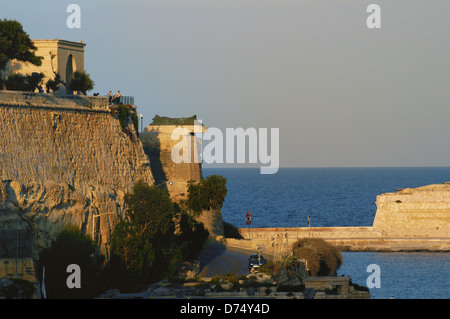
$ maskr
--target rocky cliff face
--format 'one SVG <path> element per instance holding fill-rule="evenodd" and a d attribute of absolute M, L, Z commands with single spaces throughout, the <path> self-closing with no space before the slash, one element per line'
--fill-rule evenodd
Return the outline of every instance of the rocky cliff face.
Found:
<path fill-rule="evenodd" d="M 384 236 L 391 237 L 450 237 L 450 183 L 436 184 L 415 188 L 408 188 L 396 191 L 398 193 L 388 193 L 377 196 L 377 210 L 373 225 L 377 230 L 382 231 Z"/>
<path fill-rule="evenodd" d="M 15 256 L 17 252 L 21 256 L 30 256 L 37 257 L 37 252 L 42 248 L 48 245 L 54 237 L 58 233 L 68 224 L 80 226 L 82 232 L 95 238 L 101 245 L 103 253 L 108 253 L 109 241 L 113 227 L 124 215 L 124 194 L 120 191 L 114 191 L 99 187 L 94 187 L 87 193 L 71 189 L 67 184 L 61 184 L 51 181 L 47 181 L 43 184 L 37 183 L 30 183 L 25 185 L 16 181 L 0 181 L 0 220 L 1 224 L 0 239 L 0 256 Z"/>
<path fill-rule="evenodd" d="M 48 100 L 32 94 L 9 93 L 6 97 L 0 94 L 0 177 L 0 257 L 15 256 L 18 250 L 21 256 L 35 255 L 39 248 L 48 244 L 51 238 L 69 223 L 79 226 L 83 232 L 94 237 L 100 241 L 105 253 L 113 226 L 124 216 L 124 194 L 129 191 L 139 178 L 150 184 L 154 183 L 148 159 L 130 121 L 127 133 L 123 131 L 119 121 L 111 116 L 106 104 L 97 102 L 86 106 L 70 100 L 58 101 Z"/>

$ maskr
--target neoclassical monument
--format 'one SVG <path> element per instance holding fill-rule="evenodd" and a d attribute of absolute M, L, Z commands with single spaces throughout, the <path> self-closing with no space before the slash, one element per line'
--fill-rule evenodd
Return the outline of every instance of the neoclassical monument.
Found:
<path fill-rule="evenodd" d="M 84 71 L 84 48 L 87 44 L 80 42 L 75 42 L 59 39 L 45 40 L 41 40 L 32 40 L 33 43 L 37 48 L 35 55 L 43 57 L 42 66 L 36 66 L 28 62 L 22 62 L 15 60 L 9 62 L 5 69 L 4 76 L 7 76 L 14 73 L 26 74 L 30 74 L 34 72 L 40 73 L 42 72 L 45 76 L 43 81 L 44 85 L 48 79 L 53 79 L 56 73 L 60 73 L 61 80 L 68 84 L 72 76 L 75 71 Z"/>

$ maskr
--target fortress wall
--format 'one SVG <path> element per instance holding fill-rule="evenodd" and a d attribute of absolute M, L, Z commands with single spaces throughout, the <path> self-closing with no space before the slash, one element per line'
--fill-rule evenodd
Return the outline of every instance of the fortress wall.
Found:
<path fill-rule="evenodd" d="M 49 108 L 56 109 L 72 109 L 82 111 L 94 110 L 98 111 L 103 109 L 105 112 L 109 113 L 108 99 L 105 97 L 98 96 L 70 95 L 57 96 L 53 94 L 28 92 L 20 92 L 16 91 L 0 90 L 0 104 L 4 106 L 13 106 Z"/>
<path fill-rule="evenodd" d="M 240 234 L 246 239 L 253 239 L 276 240 L 280 239 L 285 240 L 294 240 L 307 237 L 316 238 L 338 239 L 341 238 L 368 238 L 381 237 L 381 233 L 372 227 L 297 227 L 280 227 L 276 228 L 238 228 Z"/>
<path fill-rule="evenodd" d="M 266 251 L 273 254 L 278 254 L 282 251 L 286 251 L 297 238 L 321 238 L 346 250 L 361 251 L 411 251 L 415 250 L 438 251 L 450 251 L 450 182 L 400 190 L 396 193 L 388 193 L 377 196 L 377 210 L 372 227 L 290 227 L 268 228 L 242 228 L 238 229 L 244 240 L 226 239 L 229 245 L 254 249 L 258 246 L 264 246 Z"/>
<path fill-rule="evenodd" d="M 252 229 L 240 228 L 238 230 L 245 239 L 226 239 L 226 244 L 233 247 L 248 249 L 256 251 L 258 247 L 262 247 L 265 253 L 276 256 L 280 255 L 282 252 L 291 251 L 292 246 L 297 239 L 304 238 L 320 238 L 338 247 L 344 251 L 450 251 L 450 238 L 422 237 L 385 237 L 384 233 L 373 227 L 310 227 L 288 227 L 286 228 L 256 228 Z"/>
<path fill-rule="evenodd" d="M 94 98 L 88 108 L 83 105 L 91 98 L 58 99 L 56 104 L 49 103 L 53 97 L 36 93 L 10 92 L 0 92 L 0 190 L 0 258 L 16 255 L 18 233 L 20 238 L 19 255 L 26 257 L 36 253 L 39 248 L 45 246 L 68 223 L 78 225 L 84 233 L 93 237 L 102 244 L 102 252 L 108 252 L 111 234 L 115 225 L 125 215 L 124 194 L 131 190 L 137 179 L 142 179 L 150 184 L 154 183 L 149 161 L 138 138 L 133 134 L 124 133 L 119 123 L 104 106 L 104 99 Z M 134 129 L 130 123 L 129 127 L 132 133 Z"/>
<path fill-rule="evenodd" d="M 28 103 L 26 107 L 22 106 L 9 105 L 0 101 L 0 118 L 2 122 L 0 129 L 0 180 L 15 180 L 24 184 L 35 182 L 43 183 L 48 180 L 59 183 L 68 184 L 83 191 L 88 191 L 90 185 L 113 189 L 130 190 L 136 180 L 142 178 L 149 183 L 153 183 L 149 162 L 138 139 L 131 140 L 129 136 L 122 132 L 119 121 L 114 119 L 109 112 L 103 109 L 81 107 L 70 101 L 71 105 L 37 105 Z M 25 97 L 31 94 L 24 93 L 24 102 L 31 100 Z"/>
<path fill-rule="evenodd" d="M 155 184 L 160 185 L 168 190 L 172 200 L 176 202 L 187 199 L 188 193 L 188 180 L 201 181 L 202 175 L 201 164 L 198 157 L 201 146 L 200 142 L 193 134 L 198 127 L 193 125 L 148 125 L 139 137 L 143 144 L 145 152 L 149 156 L 153 175 L 155 179 Z M 221 209 L 212 209 L 207 211 L 203 211 L 195 220 L 203 223 L 208 230 L 211 238 L 224 235 L 222 215 Z M 172 151 L 177 145 L 180 149 L 178 153 L 181 157 L 186 151 L 190 153 L 190 160 L 180 162 L 176 163 L 172 157 Z M 172 140 L 172 134 L 176 128 L 185 129 L 185 134 L 180 136 L 176 135 Z"/>
<path fill-rule="evenodd" d="M 444 183 L 400 190 L 396 193 L 388 193 L 377 196 L 376 204 L 378 209 L 374 221 L 373 226 L 383 232 L 385 236 L 392 237 L 450 237 L 450 183 Z"/>
<path fill-rule="evenodd" d="M 196 149 L 194 146 L 196 142 L 196 138 L 189 133 L 193 131 L 193 126 L 161 125 L 149 125 L 139 137 L 143 144 L 144 149 L 150 160 L 153 174 L 156 184 L 165 183 L 171 197 L 175 201 L 186 199 L 188 186 L 187 181 L 191 180 L 198 181 L 202 178 L 201 165 L 194 156 Z M 172 160 L 172 150 L 177 145 L 182 145 L 184 151 L 190 151 L 190 163 L 183 162 L 177 163 Z M 187 135 L 180 136 L 179 139 L 172 140 L 172 132 L 177 128 L 187 128 L 189 132 Z"/>

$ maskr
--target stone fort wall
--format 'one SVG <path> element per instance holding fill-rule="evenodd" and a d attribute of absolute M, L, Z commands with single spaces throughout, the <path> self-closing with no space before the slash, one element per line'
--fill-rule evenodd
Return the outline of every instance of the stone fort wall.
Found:
<path fill-rule="evenodd" d="M 362 227 L 294 227 L 264 228 L 238 229 L 244 240 L 227 239 L 229 244 L 254 249 L 258 246 L 264 247 L 266 251 L 276 255 L 288 250 L 295 241 L 300 238 L 321 238 L 345 250 L 360 251 L 450 251 L 450 183 L 443 183 L 399 190 L 395 193 L 388 193 L 379 195 L 376 200 L 377 210 L 372 226 Z"/>
<path fill-rule="evenodd" d="M 86 97 L 57 98 L 50 94 L 0 91 L 0 195 L 0 257 L 7 257 L 16 254 L 16 238 L 19 237 L 19 255 L 26 256 L 35 253 L 39 247 L 43 246 L 68 223 L 74 224 L 101 243 L 106 252 L 114 225 L 124 216 L 124 194 L 130 191 L 137 180 L 142 179 L 151 185 L 154 183 L 149 161 L 131 123 L 129 125 L 130 134 L 123 132 L 119 121 L 113 117 L 108 109 L 106 98 Z"/>
<path fill-rule="evenodd" d="M 0 117 L 2 121 L 0 128 L 0 180 L 14 180 L 23 183 L 52 181 L 71 185 L 76 189 L 87 191 L 90 185 L 98 185 L 115 190 L 130 190 L 136 180 L 142 177 L 146 182 L 153 183 L 149 162 L 138 139 L 132 139 L 122 131 L 119 121 L 113 118 L 108 110 L 99 103 L 104 99 L 93 99 L 93 108 L 78 104 L 78 100 L 68 100 L 55 105 L 42 97 L 42 102 L 36 101 L 41 94 L 27 93 L 9 93 L 0 93 Z M 14 96 L 15 101 L 5 101 L 5 97 Z"/>
<path fill-rule="evenodd" d="M 200 161 L 201 141 L 194 134 L 203 132 L 207 129 L 201 125 L 184 125 L 148 125 L 139 137 L 143 144 L 144 149 L 150 160 L 153 175 L 155 179 L 155 184 L 167 189 L 172 200 L 176 202 L 187 199 L 188 195 L 188 181 L 200 181 L 202 178 L 202 170 Z M 224 235 L 222 215 L 221 209 L 212 209 L 207 211 L 203 211 L 200 216 L 195 219 L 203 223 L 208 230 L 211 238 Z M 190 159 L 186 162 L 175 163 L 172 157 L 172 151 L 178 147 L 182 148 L 177 153 L 184 156 L 184 152 L 188 152 Z M 178 128 L 183 129 L 184 133 L 179 135 L 172 136 L 172 133 Z"/>

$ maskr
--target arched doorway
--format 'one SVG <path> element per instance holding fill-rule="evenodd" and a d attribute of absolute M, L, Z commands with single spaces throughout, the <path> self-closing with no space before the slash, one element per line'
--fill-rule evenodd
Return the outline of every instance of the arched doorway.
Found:
<path fill-rule="evenodd" d="M 72 54 L 69 54 L 66 64 L 66 75 L 65 79 L 66 83 L 66 89 L 68 93 L 72 93 L 69 88 L 70 86 L 71 81 L 73 77 L 73 73 L 76 71 L 76 67 L 75 60 Z"/>

